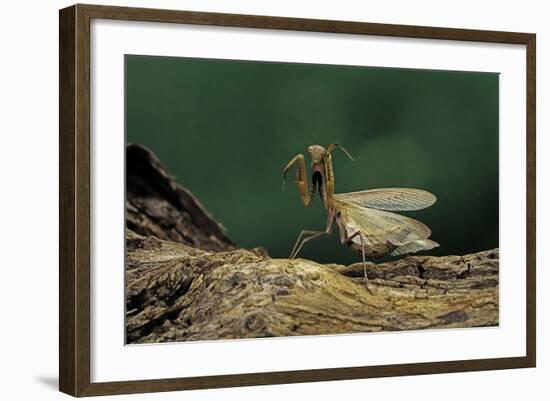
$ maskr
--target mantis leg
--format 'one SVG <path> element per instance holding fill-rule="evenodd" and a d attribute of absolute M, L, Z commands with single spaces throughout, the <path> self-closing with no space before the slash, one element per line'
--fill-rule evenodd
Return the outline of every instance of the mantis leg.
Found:
<path fill-rule="evenodd" d="M 294 246 L 289 258 L 294 259 L 297 255 L 305 243 L 311 240 L 319 237 L 323 235 L 332 234 L 332 223 L 333 219 L 330 213 L 327 218 L 327 222 L 326 229 L 323 231 L 306 230 L 302 230 Z M 307 236 L 304 238 L 302 237 Z"/>
<path fill-rule="evenodd" d="M 310 205 L 312 198 L 310 193 L 314 191 L 314 187 L 312 191 L 308 191 L 307 179 L 306 174 L 306 169 L 304 157 L 302 154 L 297 154 L 294 158 L 290 160 L 284 168 L 283 173 L 283 191 L 285 185 L 286 179 L 286 175 L 289 169 L 293 167 L 294 164 L 297 164 L 296 177 L 295 183 L 298 189 L 302 202 L 306 207 Z"/>
<path fill-rule="evenodd" d="M 294 246 L 289 258 L 294 259 L 297 255 L 305 243 L 313 239 L 320 237 L 320 236 L 329 234 L 325 231 L 302 230 Z M 306 237 L 302 239 L 305 235 Z"/>
<path fill-rule="evenodd" d="M 366 267 L 365 245 L 363 236 L 360 231 L 357 231 L 352 234 L 348 236 L 347 232 L 343 226 L 339 223 L 340 238 L 342 245 L 349 244 L 357 235 L 360 238 L 362 258 L 364 273 L 364 280 L 366 289 L 371 293 L 371 292 L 368 286 L 368 279 Z"/>

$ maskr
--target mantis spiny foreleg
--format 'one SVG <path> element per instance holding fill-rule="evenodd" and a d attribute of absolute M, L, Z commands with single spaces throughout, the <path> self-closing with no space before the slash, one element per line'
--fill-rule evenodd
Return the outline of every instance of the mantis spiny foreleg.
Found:
<path fill-rule="evenodd" d="M 284 168 L 283 173 L 283 191 L 285 185 L 286 179 L 286 175 L 289 169 L 295 164 L 297 165 L 296 175 L 296 179 L 295 183 L 298 189 L 301 199 L 303 203 L 306 208 L 311 203 L 315 190 L 316 184 L 312 182 L 312 187 L 308 193 L 308 188 L 305 162 L 303 154 L 297 154 L 294 158 L 290 160 Z"/>

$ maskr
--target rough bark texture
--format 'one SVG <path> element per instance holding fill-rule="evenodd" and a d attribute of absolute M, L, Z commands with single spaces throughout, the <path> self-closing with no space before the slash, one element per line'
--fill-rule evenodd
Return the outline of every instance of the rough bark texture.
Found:
<path fill-rule="evenodd" d="M 156 236 L 157 238 L 179 242 L 202 249 L 211 250 L 221 250 L 234 249 L 235 245 L 223 234 L 223 227 L 214 220 L 192 193 L 177 183 L 168 173 L 153 153 L 143 146 L 130 144 L 126 151 L 126 219 L 127 227 L 139 234 Z"/>
<path fill-rule="evenodd" d="M 319 264 L 308 260 L 271 259 L 263 249 L 239 249 L 226 238 L 220 228 L 190 192 L 175 184 L 154 156 L 143 147 L 129 146 L 128 153 L 133 153 L 132 169 L 128 168 L 126 305 L 127 309 L 127 342 L 134 343 L 304 335 L 498 325 L 498 249 L 461 256 L 411 256 L 392 262 L 368 265 L 369 291 L 364 287 L 362 263 L 347 266 Z"/>

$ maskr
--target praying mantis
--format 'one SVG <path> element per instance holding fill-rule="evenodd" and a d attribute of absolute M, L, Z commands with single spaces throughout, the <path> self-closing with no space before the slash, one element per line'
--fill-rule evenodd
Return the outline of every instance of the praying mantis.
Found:
<path fill-rule="evenodd" d="M 436 197 L 428 191 L 411 188 L 391 188 L 375 189 L 339 194 L 334 193 L 335 180 L 331 153 L 336 149 L 340 149 L 353 161 L 351 155 L 339 143 L 332 143 L 327 147 L 312 145 L 306 149 L 311 161 L 311 183 L 308 189 L 307 173 L 304 154 L 298 154 L 287 163 L 283 170 L 283 190 L 288 171 L 296 165 L 296 184 L 302 203 L 307 208 L 312 202 L 317 189 L 326 211 L 326 223 L 324 231 L 312 230 L 302 230 L 299 235 L 290 255 L 290 259 L 295 259 L 305 243 L 322 236 L 331 234 L 334 223 L 337 225 L 341 244 L 349 246 L 362 255 L 365 285 L 367 286 L 366 258 L 373 258 L 388 255 L 395 256 L 432 249 L 439 246 L 437 242 L 430 240 L 431 230 L 424 224 L 411 218 L 391 212 L 421 210 L 436 203 Z"/>

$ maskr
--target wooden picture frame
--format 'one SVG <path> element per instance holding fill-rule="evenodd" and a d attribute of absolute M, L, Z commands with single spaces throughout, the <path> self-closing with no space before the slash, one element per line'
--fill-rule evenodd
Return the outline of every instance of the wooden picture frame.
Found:
<path fill-rule="evenodd" d="M 336 21 L 149 9 L 87 5 L 76 5 L 60 10 L 59 18 L 60 38 L 60 193 L 60 273 L 59 311 L 60 315 L 59 338 L 59 387 L 62 392 L 75 396 L 86 396 L 242 386 L 352 379 L 534 367 L 536 362 L 536 352 L 535 199 L 535 58 L 536 34 Z M 358 367 L 353 367 L 226 375 L 92 383 L 90 379 L 91 346 L 90 321 L 90 112 L 90 21 L 95 18 L 102 19 L 269 29 L 449 40 L 526 45 L 527 99 L 526 139 L 527 143 L 527 181 L 526 274 L 526 357 L 513 357 Z"/>

